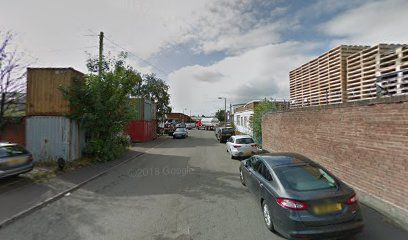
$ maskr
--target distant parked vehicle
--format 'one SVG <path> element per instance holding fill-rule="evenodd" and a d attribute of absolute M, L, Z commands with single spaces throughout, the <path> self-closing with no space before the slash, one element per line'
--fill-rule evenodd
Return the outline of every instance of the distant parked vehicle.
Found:
<path fill-rule="evenodd" d="M 199 130 L 203 129 L 203 125 L 200 119 L 199 121 L 197 121 L 195 125 L 198 130 L 199 128 Z"/>
<path fill-rule="evenodd" d="M 201 120 L 202 126 L 203 126 L 205 130 L 215 130 L 215 128 L 219 125 L 220 121 L 216 118 L 202 118 Z"/>
<path fill-rule="evenodd" d="M 298 154 L 288 153 L 275 153 L 254 156 L 241 162 L 239 169 L 241 182 L 254 194 L 263 212 L 265 225 L 269 230 L 278 232 L 285 237 L 291 239 L 336 239 L 349 237 L 361 231 L 363 227 L 363 220 L 356 194 L 353 189 L 342 182 L 320 165 L 305 157 Z"/>
<path fill-rule="evenodd" d="M 231 127 L 220 127 L 216 129 L 216 137 L 217 139 L 220 143 L 225 142 L 232 136 L 234 135 L 234 129 Z"/>
<path fill-rule="evenodd" d="M 247 157 L 251 156 L 260 152 L 260 150 L 258 146 L 250 136 L 246 135 L 235 135 L 237 136 L 232 136 L 227 140 L 226 145 L 227 152 L 229 152 L 232 160 L 233 159 L 239 157 Z"/>
<path fill-rule="evenodd" d="M 176 124 L 176 128 L 186 128 L 186 123 L 183 122 L 181 123 Z"/>
<path fill-rule="evenodd" d="M 174 131 L 173 136 L 174 139 L 179 138 L 184 138 L 188 137 L 188 133 L 186 128 L 178 128 Z"/>
<path fill-rule="evenodd" d="M 29 152 L 23 147 L 17 144 L 11 143 L 0 143 L 0 178 L 11 176 L 17 176 L 17 175 L 31 171 L 33 168 L 33 158 L 30 152 Z"/>
<path fill-rule="evenodd" d="M 170 123 L 166 124 L 165 125 L 164 132 L 168 134 L 170 136 L 172 136 L 176 128 L 176 124 Z"/>
<path fill-rule="evenodd" d="M 189 131 L 190 130 L 196 127 L 196 125 L 193 121 L 192 123 L 186 123 L 186 127 Z"/>

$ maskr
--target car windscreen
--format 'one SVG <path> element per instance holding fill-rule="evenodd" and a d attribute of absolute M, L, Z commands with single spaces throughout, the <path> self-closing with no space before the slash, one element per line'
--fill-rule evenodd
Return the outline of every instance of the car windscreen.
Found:
<path fill-rule="evenodd" d="M 10 157 L 27 154 L 29 153 L 21 146 L 17 145 L 9 145 L 11 146 L 6 146 L 0 147 L 0 158 L 9 157 Z"/>
<path fill-rule="evenodd" d="M 337 188 L 337 185 L 335 179 L 329 175 L 326 171 L 317 166 L 307 165 L 297 165 L 295 166 L 279 167 L 275 169 L 276 174 L 281 181 L 284 187 L 297 191 L 309 191 L 320 190 L 324 189 Z"/>
<path fill-rule="evenodd" d="M 178 128 L 177 127 L 176 132 L 184 132 L 187 130 L 184 128 Z"/>
<path fill-rule="evenodd" d="M 233 133 L 233 129 L 222 129 L 222 133 L 227 134 L 232 134 Z"/>
<path fill-rule="evenodd" d="M 254 140 L 251 138 L 238 138 L 240 139 L 236 139 L 236 143 L 239 144 L 249 144 L 254 143 Z"/>

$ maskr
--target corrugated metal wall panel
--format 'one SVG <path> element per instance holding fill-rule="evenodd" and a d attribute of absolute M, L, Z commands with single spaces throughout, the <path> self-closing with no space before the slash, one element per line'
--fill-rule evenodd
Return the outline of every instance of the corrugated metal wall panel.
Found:
<path fill-rule="evenodd" d="M 156 121 L 132 121 L 130 122 L 129 122 L 126 128 L 126 132 L 130 137 L 132 142 L 144 142 L 151 141 L 157 138 L 157 125 Z"/>
<path fill-rule="evenodd" d="M 152 119 L 152 105 L 150 101 L 145 101 L 144 104 L 144 120 L 147 121 L 151 121 Z"/>
<path fill-rule="evenodd" d="M 57 160 L 59 157 L 69 161 L 79 158 L 81 155 L 82 146 L 81 142 L 83 142 L 81 138 L 84 138 L 84 134 L 80 130 L 76 122 L 65 117 L 49 116 L 35 116 L 26 118 L 26 147 L 33 155 L 35 161 L 44 160 Z"/>
<path fill-rule="evenodd" d="M 134 111 L 133 113 L 132 120 L 143 120 L 144 116 L 144 100 L 140 98 L 132 98 L 131 101 L 131 105 Z"/>

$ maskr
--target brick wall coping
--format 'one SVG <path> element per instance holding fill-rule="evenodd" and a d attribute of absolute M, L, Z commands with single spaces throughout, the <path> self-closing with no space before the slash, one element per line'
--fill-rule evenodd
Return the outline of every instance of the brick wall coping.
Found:
<path fill-rule="evenodd" d="M 285 110 L 271 111 L 264 114 L 264 115 L 277 113 L 288 112 L 315 111 L 327 109 L 333 109 L 342 108 L 353 107 L 368 106 L 380 104 L 388 104 L 397 103 L 408 102 L 408 95 L 403 95 L 401 96 L 397 96 L 380 98 L 350 102 L 338 104 L 324 105 L 318 106 L 314 106 L 298 108 L 294 108 Z"/>

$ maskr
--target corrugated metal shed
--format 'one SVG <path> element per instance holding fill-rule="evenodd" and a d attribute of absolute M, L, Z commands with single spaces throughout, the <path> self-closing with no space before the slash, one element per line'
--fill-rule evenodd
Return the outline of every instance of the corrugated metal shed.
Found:
<path fill-rule="evenodd" d="M 58 158 L 62 158 L 67 161 L 75 160 L 81 157 L 82 150 L 85 145 L 85 134 L 79 127 L 78 123 L 65 117 L 53 116 L 34 116 L 26 118 L 26 147 L 33 155 L 35 161 L 46 160 L 57 160 Z"/>
<path fill-rule="evenodd" d="M 69 102 L 64 97 L 60 89 L 62 87 L 67 87 L 77 83 L 83 82 L 84 74 L 71 68 L 27 68 L 27 89 L 26 112 L 26 116 L 39 116 L 43 115 L 62 116 L 70 113 L 70 109 Z"/>

